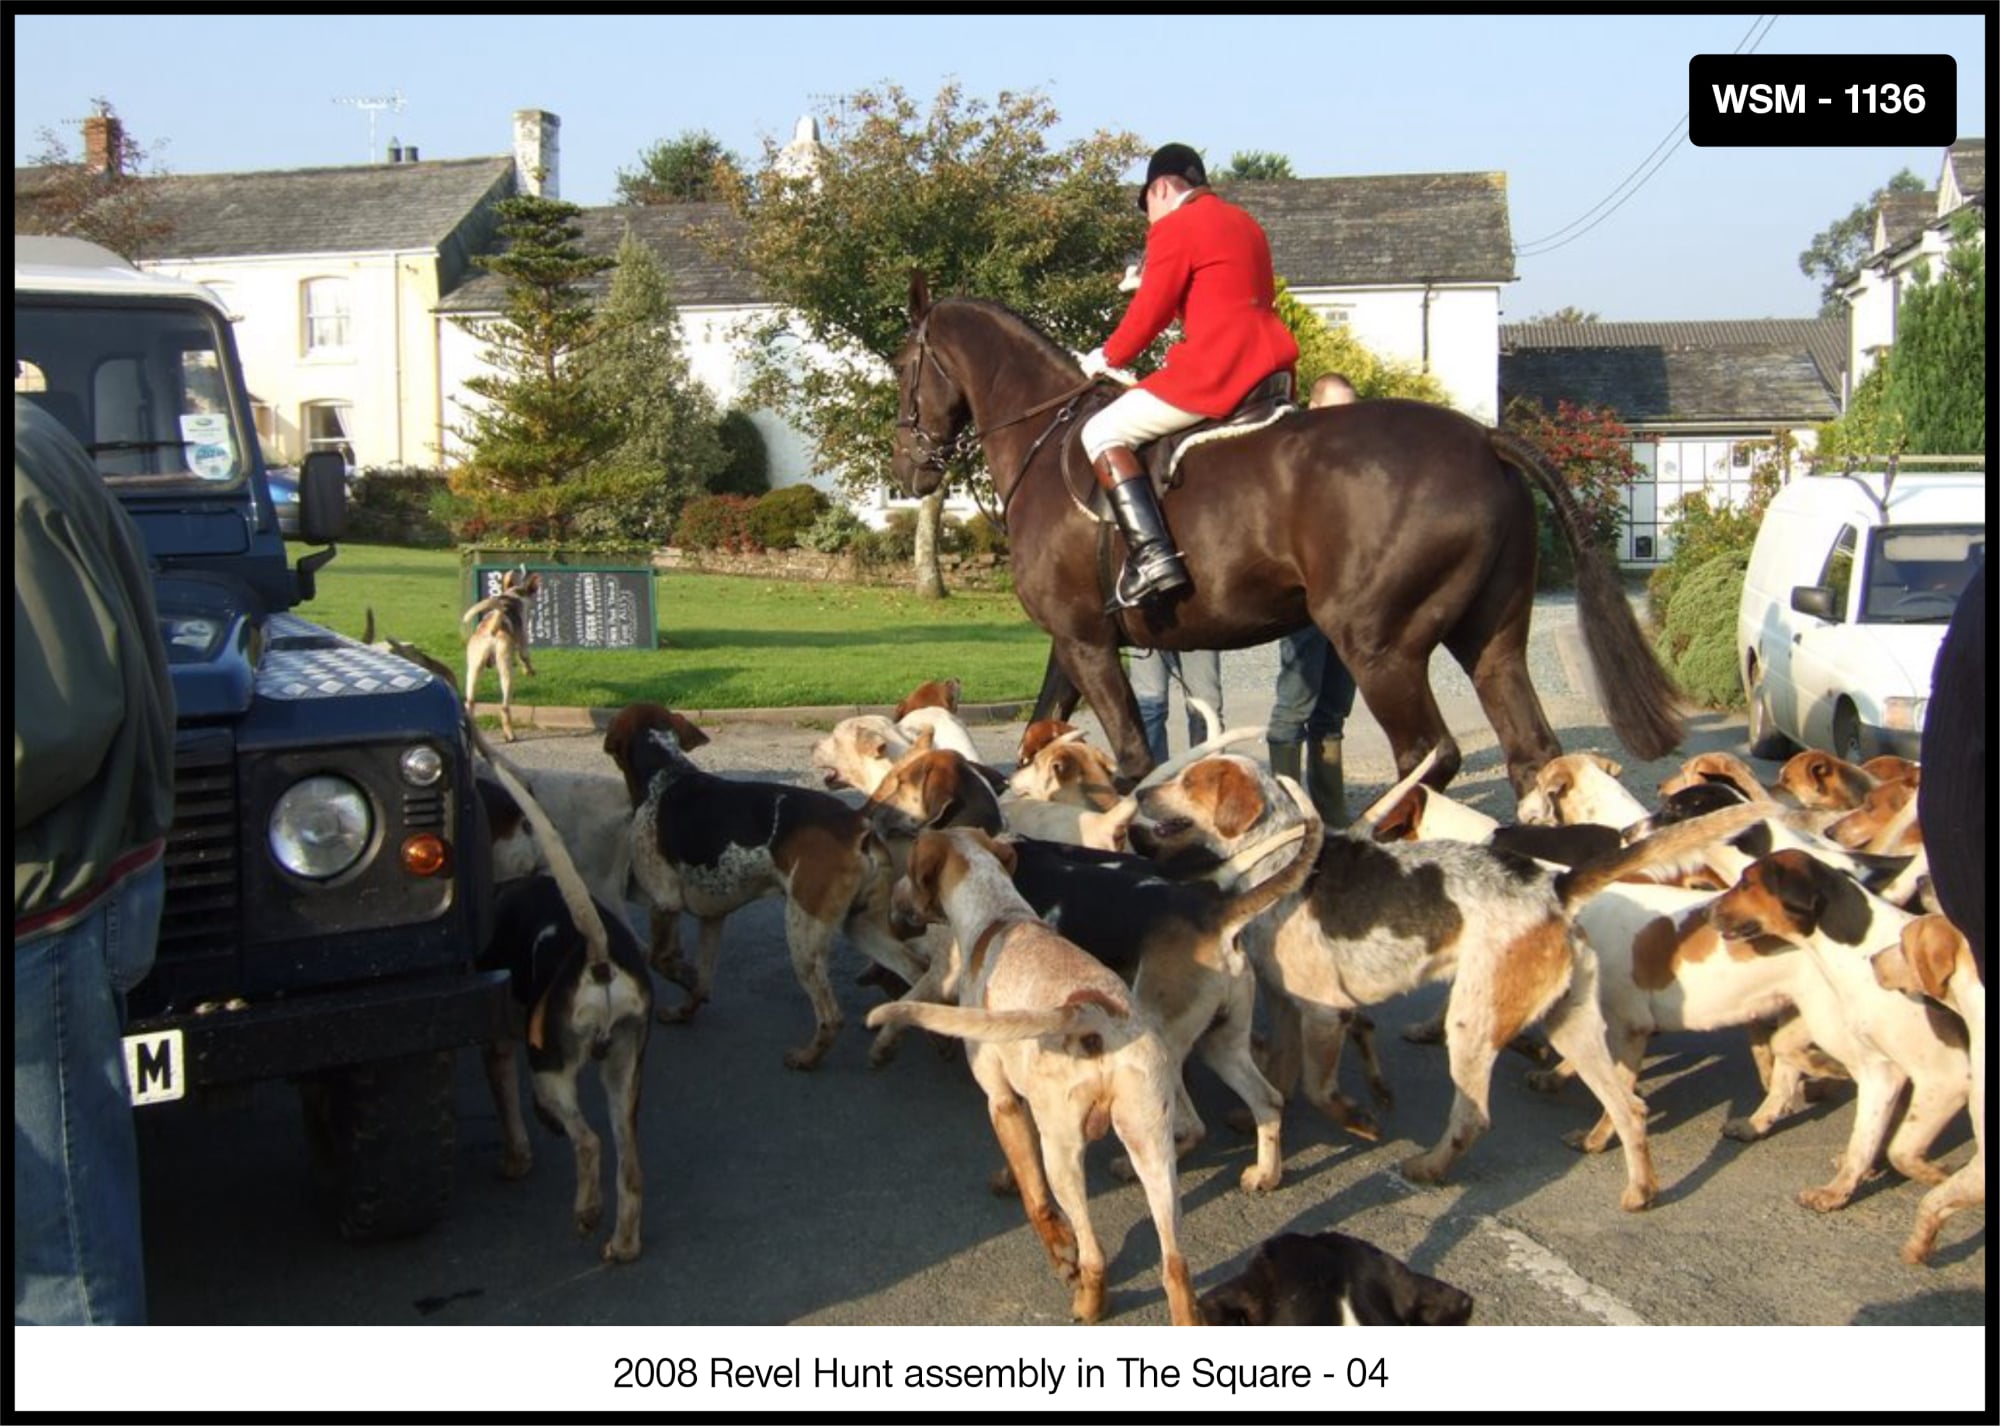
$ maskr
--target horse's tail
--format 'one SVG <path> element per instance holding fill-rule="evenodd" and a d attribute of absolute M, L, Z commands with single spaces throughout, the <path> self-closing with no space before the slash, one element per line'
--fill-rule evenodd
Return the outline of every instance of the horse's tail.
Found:
<path fill-rule="evenodd" d="M 1580 514 L 1566 483 L 1532 444 L 1509 431 L 1495 429 L 1489 436 L 1496 457 L 1517 469 L 1542 489 L 1554 511 L 1575 561 L 1581 629 L 1610 724 L 1622 743 L 1644 759 L 1658 758 L 1678 747 L 1685 735 L 1682 695 L 1660 664 L 1641 629 L 1607 556 L 1583 536 Z"/>

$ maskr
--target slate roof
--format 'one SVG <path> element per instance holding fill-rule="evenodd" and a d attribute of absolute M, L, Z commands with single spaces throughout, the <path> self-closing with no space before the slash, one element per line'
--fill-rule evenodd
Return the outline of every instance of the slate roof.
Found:
<path fill-rule="evenodd" d="M 1898 248 L 1915 236 L 1936 216 L 1939 194 L 1935 189 L 1916 193 L 1899 193 L 1886 195 L 1877 207 L 1884 240 L 1876 253 Z"/>
<path fill-rule="evenodd" d="M 1847 343 L 1847 323 L 1840 319 L 1633 323 L 1523 323 L 1501 325 L 1500 392 L 1502 404 L 1526 396 L 1552 408 L 1558 399 L 1613 408 L 1628 425 L 1662 422 L 1816 422 L 1836 417 Z"/>
<path fill-rule="evenodd" d="M 1947 159 L 1951 166 L 1960 192 L 1969 197 L 1974 194 L 1984 194 L 1985 139 L 1981 137 L 1958 140 L 1949 148 Z"/>
<path fill-rule="evenodd" d="M 1318 178 L 1217 183 L 1217 193 L 1251 212 L 1263 225 L 1271 241 L 1275 270 L 1293 289 L 1355 285 L 1418 283 L 1427 280 L 1458 282 L 1508 282 L 1516 277 L 1504 173 L 1473 172 Z"/>
<path fill-rule="evenodd" d="M 1258 217 L 1271 239 L 1275 269 L 1293 289 L 1390 283 L 1510 281 L 1515 278 L 1504 176 L 1495 172 L 1280 180 L 1217 184 L 1217 192 Z M 722 203 L 587 209 L 580 220 L 582 248 L 594 254 L 613 255 L 626 224 L 653 249 L 672 280 L 679 305 L 753 305 L 767 301 L 746 269 L 721 259 L 697 235 L 707 229 L 726 238 L 741 231 L 739 219 Z M 439 304 L 442 311 L 497 311 L 501 284 L 492 274 L 474 273 Z"/>
<path fill-rule="evenodd" d="M 147 251 L 148 259 L 200 259 L 286 255 L 298 253 L 438 249 L 482 202 L 511 192 L 513 164 L 509 156 L 474 159 L 203 175 L 167 175 L 154 181 L 152 202 L 173 230 Z M 16 170 L 16 191 L 34 170 Z"/>
<path fill-rule="evenodd" d="M 166 260 L 269 256 L 314 252 L 440 249 L 446 254 L 444 311 L 497 310 L 499 279 L 468 265 L 469 249 L 491 242 L 487 206 L 512 192 L 512 159 L 501 157 L 209 175 L 172 175 L 159 179 L 153 202 L 174 230 L 147 257 Z M 1258 217 L 1270 237 L 1276 270 L 1294 289 L 1425 282 L 1505 283 L 1516 278 L 1504 173 L 1476 172 L 1309 178 L 1218 183 L 1218 192 Z M 766 301 L 747 269 L 716 257 L 695 230 L 741 231 L 725 204 L 587 208 L 580 219 L 586 251 L 612 255 L 627 224 L 653 248 L 674 281 L 676 301 L 691 305 L 749 305 Z M 29 188 L 40 170 L 16 169 L 16 192 Z"/>
<path fill-rule="evenodd" d="M 726 204 L 711 202 L 646 207 L 612 206 L 585 209 L 576 221 L 581 231 L 579 245 L 587 254 L 614 257 L 627 226 L 652 250 L 669 279 L 676 306 L 753 305 L 767 301 L 746 269 L 716 256 L 703 239 L 710 233 L 729 240 L 742 232 L 741 222 Z M 460 313 L 497 311 L 501 307 L 504 279 L 477 267 L 439 302 L 439 311 Z M 607 291 L 613 274 L 608 271 L 584 284 L 586 290 Z"/>

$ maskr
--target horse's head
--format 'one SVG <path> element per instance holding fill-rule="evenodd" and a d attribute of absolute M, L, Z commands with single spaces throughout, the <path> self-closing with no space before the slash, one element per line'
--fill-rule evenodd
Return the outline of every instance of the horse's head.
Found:
<path fill-rule="evenodd" d="M 910 496 L 928 495 L 943 482 L 951 454 L 971 415 L 964 390 L 940 362 L 931 342 L 930 322 L 932 306 L 923 274 L 919 269 L 912 274 L 910 305 L 911 331 L 895 360 L 898 388 L 898 409 L 891 470 L 896 481 Z"/>

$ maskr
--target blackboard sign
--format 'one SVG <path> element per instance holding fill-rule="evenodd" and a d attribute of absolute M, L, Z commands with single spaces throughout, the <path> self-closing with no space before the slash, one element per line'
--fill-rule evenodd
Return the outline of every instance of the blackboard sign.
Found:
<path fill-rule="evenodd" d="M 652 568 L 557 565 L 527 562 L 527 571 L 540 576 L 540 591 L 526 602 L 530 648 L 657 649 L 657 631 L 653 597 L 654 575 Z M 519 567 L 520 561 L 504 564 L 473 564 L 471 603 L 500 593 L 505 572 Z"/>

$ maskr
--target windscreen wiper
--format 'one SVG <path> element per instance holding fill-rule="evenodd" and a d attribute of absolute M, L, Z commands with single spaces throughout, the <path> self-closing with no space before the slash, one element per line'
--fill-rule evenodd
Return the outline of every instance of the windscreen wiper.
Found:
<path fill-rule="evenodd" d="M 153 439 L 151 440 L 120 440 L 89 443 L 84 449 L 94 454 L 109 451 L 123 451 L 146 450 L 186 446 L 188 442 L 177 439 Z"/>

